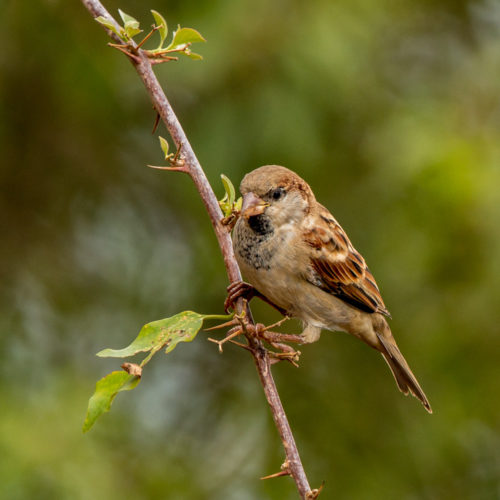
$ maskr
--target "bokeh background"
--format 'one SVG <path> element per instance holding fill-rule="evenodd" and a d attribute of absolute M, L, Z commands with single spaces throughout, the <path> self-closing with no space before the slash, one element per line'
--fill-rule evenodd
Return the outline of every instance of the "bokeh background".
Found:
<path fill-rule="evenodd" d="M 274 373 L 312 485 L 327 481 L 322 498 L 375 499 L 500 499 L 500 198 L 500 3 L 494 0 L 382 1 L 354 0 L 151 1 L 107 0 L 106 5 L 114 15 L 120 7 L 149 26 L 151 7 L 165 14 L 171 27 L 179 23 L 199 29 L 209 42 L 198 48 L 205 58 L 201 63 L 185 60 L 156 69 L 216 192 L 222 196 L 219 173 L 226 173 L 237 185 L 245 173 L 262 164 L 277 163 L 295 170 L 310 182 L 319 200 L 331 209 L 372 268 L 394 319 L 391 324 L 400 345 L 431 400 L 435 415 L 429 416 L 415 399 L 402 397 L 381 357 L 345 334 L 324 333 L 320 343 L 304 347 L 300 369 L 281 363 Z M 87 403 L 97 379 L 119 366 L 119 361 L 99 359 L 93 354 L 104 347 L 125 347 L 144 323 L 188 309 L 220 314 L 227 284 L 220 253 L 202 205 L 188 177 L 145 168 L 162 162 L 156 135 L 151 134 L 155 115 L 141 83 L 125 57 L 107 46 L 107 37 L 78 1 L 44 0 L 36 2 L 1 1 L 0 72 L 1 235 L 0 492 L 1 499 L 294 499 L 297 495 L 289 477 L 263 482 L 258 477 L 278 471 L 284 456 L 250 357 L 245 351 L 229 346 L 221 356 L 202 332 L 193 344 L 181 344 L 170 356 L 156 355 L 137 390 L 117 396 L 111 411 L 87 435 L 80 432 Z M 266 305 L 254 303 L 254 314 L 264 323 L 278 318 Z"/>

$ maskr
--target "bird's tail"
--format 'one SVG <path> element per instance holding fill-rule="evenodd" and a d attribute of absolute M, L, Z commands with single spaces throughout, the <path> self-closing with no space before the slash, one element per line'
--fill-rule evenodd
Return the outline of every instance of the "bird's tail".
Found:
<path fill-rule="evenodd" d="M 384 332 L 380 333 L 376 332 L 377 337 L 380 342 L 382 349 L 379 349 L 390 368 L 392 372 L 400 391 L 406 395 L 410 392 L 414 396 L 419 399 L 428 412 L 433 413 L 430 404 L 426 396 L 397 345 L 388 325 L 385 324 Z"/>

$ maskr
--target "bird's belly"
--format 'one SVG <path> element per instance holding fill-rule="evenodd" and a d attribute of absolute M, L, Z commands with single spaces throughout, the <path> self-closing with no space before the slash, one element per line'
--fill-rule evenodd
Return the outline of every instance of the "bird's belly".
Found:
<path fill-rule="evenodd" d="M 322 328 L 334 330 L 345 330 L 341 325 L 343 315 L 340 314 L 340 324 L 335 320 L 336 298 L 332 296 L 325 297 L 328 303 L 325 306 L 325 298 L 318 300 L 317 293 L 326 294 L 320 290 L 306 282 L 299 274 L 293 273 L 275 266 L 268 269 L 257 269 L 242 264 L 242 271 L 247 280 L 261 293 L 278 306 L 287 311 L 289 315 L 300 319 L 305 323 Z"/>
<path fill-rule="evenodd" d="M 369 315 L 360 311 L 334 296 L 307 282 L 300 274 L 287 271 L 273 266 L 269 269 L 256 269 L 242 263 L 242 271 L 247 280 L 261 293 L 278 306 L 286 310 L 288 314 L 301 320 L 305 324 L 328 330 L 350 332 L 361 319 L 363 324 Z"/>
<path fill-rule="evenodd" d="M 255 288 L 275 304 L 284 309 L 292 316 L 298 316 L 298 311 L 296 305 L 300 298 L 300 291 L 298 286 L 294 281 L 292 277 L 288 276 L 276 269 L 262 270 L 255 272 L 251 279 L 254 283 Z"/>

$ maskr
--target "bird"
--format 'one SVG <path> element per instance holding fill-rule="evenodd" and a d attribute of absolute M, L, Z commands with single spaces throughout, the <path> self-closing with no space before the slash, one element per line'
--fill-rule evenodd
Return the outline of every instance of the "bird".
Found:
<path fill-rule="evenodd" d="M 303 330 L 299 337 L 301 343 L 306 344 L 318 341 L 323 330 L 347 332 L 381 353 L 391 370 L 400 391 L 406 395 L 410 393 L 418 399 L 428 412 L 432 413 L 430 403 L 395 341 L 387 320 L 390 316 L 376 282 L 363 257 L 354 247 L 342 227 L 328 210 L 317 201 L 311 187 L 296 173 L 282 166 L 266 165 L 253 170 L 244 177 L 240 185 L 240 191 L 243 197 L 240 215 L 234 227 L 232 237 L 235 256 L 247 286 L 238 288 L 240 296 L 249 288 L 284 314 L 302 320 Z"/>

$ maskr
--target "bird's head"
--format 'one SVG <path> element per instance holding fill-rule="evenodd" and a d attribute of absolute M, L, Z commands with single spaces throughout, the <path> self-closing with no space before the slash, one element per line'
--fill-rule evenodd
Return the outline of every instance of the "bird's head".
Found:
<path fill-rule="evenodd" d="M 243 198 L 241 214 L 246 220 L 263 214 L 272 221 L 273 226 L 278 227 L 284 224 L 300 221 L 308 212 L 311 204 L 314 200 L 314 196 L 308 184 L 294 172 L 284 167 L 273 165 L 268 165 L 256 169 L 245 176 L 241 183 L 240 188 Z"/>

